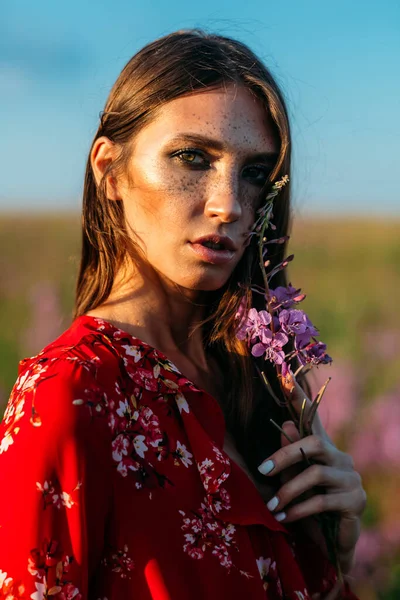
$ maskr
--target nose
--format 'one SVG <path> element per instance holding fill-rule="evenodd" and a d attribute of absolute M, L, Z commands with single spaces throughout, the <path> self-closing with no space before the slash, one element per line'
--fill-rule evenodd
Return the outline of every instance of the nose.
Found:
<path fill-rule="evenodd" d="M 240 199 L 239 178 L 237 173 L 229 172 L 225 172 L 211 182 L 206 190 L 207 196 L 205 207 L 205 214 L 209 217 L 219 217 L 220 220 L 227 223 L 237 221 L 242 216 L 242 209 Z"/>

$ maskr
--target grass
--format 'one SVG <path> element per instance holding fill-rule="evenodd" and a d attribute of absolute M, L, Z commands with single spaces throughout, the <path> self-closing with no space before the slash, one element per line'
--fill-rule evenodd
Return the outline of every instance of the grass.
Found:
<path fill-rule="evenodd" d="M 365 344 L 366 335 L 388 330 L 400 331 L 400 315 L 397 307 L 400 293 L 400 221 L 364 219 L 344 218 L 309 220 L 303 218 L 295 221 L 289 250 L 295 252 L 295 260 L 290 266 L 289 275 L 293 285 L 301 286 L 307 297 L 302 306 L 320 331 L 322 340 L 327 342 L 331 355 L 362 362 L 366 349 Z M 33 290 L 43 285 L 52 286 L 59 300 L 62 317 L 61 329 L 69 325 L 73 302 L 75 279 L 79 262 L 80 236 L 80 217 L 76 214 L 0 214 L 0 386 L 4 395 L 8 393 L 16 377 L 17 361 L 32 350 L 26 346 L 24 333 L 31 325 L 35 313 L 31 297 Z"/>

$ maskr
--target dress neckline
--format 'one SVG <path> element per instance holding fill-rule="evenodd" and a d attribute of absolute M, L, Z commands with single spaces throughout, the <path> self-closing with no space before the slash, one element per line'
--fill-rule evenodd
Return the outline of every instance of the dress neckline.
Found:
<path fill-rule="evenodd" d="M 192 390 L 205 394 L 212 398 L 222 412 L 222 410 L 219 403 L 214 396 L 199 386 L 185 375 L 168 357 L 167 355 L 147 342 L 137 337 L 125 330 L 115 325 L 106 319 L 99 317 L 84 314 L 75 319 L 75 324 L 85 323 L 92 326 L 94 321 L 97 326 L 95 327 L 96 331 L 102 332 L 99 326 L 103 326 L 113 333 L 119 333 L 126 339 L 133 340 L 132 346 L 140 346 L 154 356 L 154 358 L 168 364 L 175 375 L 180 379 L 185 380 Z M 120 341 L 112 335 L 112 339 L 114 343 L 119 343 Z"/>
<path fill-rule="evenodd" d="M 139 338 L 113 324 L 105 319 L 89 315 L 82 315 L 73 322 L 77 325 L 85 325 L 91 330 L 104 335 L 116 346 L 120 345 L 124 346 L 124 342 L 128 341 L 129 346 L 142 348 L 147 357 L 161 363 L 162 371 L 167 364 L 168 377 L 173 379 L 176 387 L 171 389 L 165 388 L 166 393 L 176 393 L 178 389 L 185 396 L 185 388 L 209 399 L 206 404 L 219 424 L 217 424 L 218 436 L 212 436 L 201 426 L 202 444 L 209 443 L 213 438 L 219 449 L 241 475 L 239 487 L 243 496 L 240 501 L 235 502 L 235 509 L 231 508 L 229 512 L 229 518 L 232 523 L 245 524 L 261 523 L 265 525 L 271 530 L 287 533 L 285 526 L 275 520 L 266 507 L 260 491 L 255 483 L 248 475 L 241 465 L 224 450 L 226 427 L 225 417 L 222 408 L 214 396 L 198 386 L 183 374 L 165 354 Z M 199 426 L 198 416 L 196 412 L 196 424 L 190 425 L 188 421 L 194 408 L 193 404 L 190 404 L 191 409 L 187 415 L 184 409 L 180 414 L 185 421 L 186 431 L 191 441 L 192 448 L 196 448 Z M 252 519 L 248 522 L 248 516 L 243 509 L 245 496 L 248 504 L 250 492 L 252 497 L 254 514 Z M 251 492 L 244 482 L 250 485 Z M 217 478 L 220 484 L 224 481 Z M 128 358 L 124 352 L 124 359 Z M 230 466 L 226 476 L 230 473 Z M 136 365 L 141 365 L 139 360 Z M 197 432 L 193 432 L 194 426 Z"/>

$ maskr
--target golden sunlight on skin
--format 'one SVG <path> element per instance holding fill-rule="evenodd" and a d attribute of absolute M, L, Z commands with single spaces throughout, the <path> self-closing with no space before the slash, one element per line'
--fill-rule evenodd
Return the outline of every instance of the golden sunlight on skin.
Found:
<path fill-rule="evenodd" d="M 246 248 L 246 235 L 255 220 L 255 211 L 262 197 L 263 187 L 276 163 L 279 147 L 274 127 L 263 104 L 243 87 L 231 86 L 180 97 L 162 105 L 153 120 L 135 136 L 127 174 L 117 180 L 111 177 L 107 180 L 107 194 L 111 201 L 122 199 L 128 226 L 134 240 L 144 250 L 150 266 L 141 263 L 133 273 L 131 266 L 116 275 L 110 297 L 102 304 L 86 314 L 103 318 L 167 354 L 186 375 L 205 389 L 210 386 L 202 380 L 209 367 L 204 351 L 201 330 L 190 336 L 193 326 L 204 318 L 205 292 L 219 289 L 226 283 Z M 210 234 L 229 237 L 237 249 L 220 265 L 204 259 L 193 248 L 191 242 Z M 108 138 L 102 137 L 95 141 L 91 157 L 93 170 L 98 183 L 110 161 L 115 159 L 118 149 Z M 201 368 L 201 378 L 196 371 Z M 213 146 L 206 138 L 214 141 Z"/>
<path fill-rule="evenodd" d="M 233 88 L 219 89 L 178 98 L 162 106 L 156 118 L 136 136 L 129 171 L 133 185 L 120 188 L 128 223 L 138 237 L 150 263 L 158 272 L 181 287 L 192 290 L 216 290 L 224 284 L 243 255 L 245 235 L 254 221 L 256 208 L 259 201 L 261 188 L 275 162 L 274 156 L 262 161 L 253 157 L 257 153 L 276 153 L 278 150 L 271 125 L 267 121 L 265 108 L 246 88 Z M 202 236 L 216 233 L 229 236 L 238 249 L 231 260 L 223 265 L 213 264 L 203 261 L 194 253 L 189 243 Z M 183 139 L 183 134 L 210 138 L 226 146 L 220 150 L 210 148 L 207 144 Z M 175 153 L 186 149 L 191 149 L 180 159 Z"/>

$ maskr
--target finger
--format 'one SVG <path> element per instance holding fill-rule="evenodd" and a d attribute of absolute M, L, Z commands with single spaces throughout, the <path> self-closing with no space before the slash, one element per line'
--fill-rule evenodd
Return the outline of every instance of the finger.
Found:
<path fill-rule="evenodd" d="M 311 435 L 287 445 L 277 451 L 259 465 L 258 469 L 262 474 L 267 475 L 271 474 L 274 475 L 295 464 L 297 464 L 304 460 L 304 454 L 308 459 L 312 459 L 327 465 L 339 467 L 343 464 L 343 468 L 346 470 L 350 468 L 350 461 L 347 459 L 348 455 L 338 450 L 335 446 L 325 439 L 315 435 Z"/>
<path fill-rule="evenodd" d="M 331 591 L 328 594 L 323 596 L 319 593 L 315 594 L 312 595 L 312 600 L 339 600 L 340 596 L 337 594 L 339 594 L 342 587 L 342 583 L 339 579 L 335 584 Z"/>
<path fill-rule="evenodd" d="M 281 433 L 281 447 L 285 447 L 292 443 L 300 440 L 300 434 L 294 422 L 292 421 L 285 421 L 282 425 L 282 429 L 285 433 Z"/>
<path fill-rule="evenodd" d="M 294 442 L 300 440 L 300 435 L 298 429 L 293 421 L 287 421 L 282 424 L 282 429 L 284 433 L 281 433 L 281 446 L 285 447 Z M 281 482 L 284 483 L 292 479 L 299 473 L 304 469 L 299 463 L 283 471 L 281 475 Z"/>
<path fill-rule="evenodd" d="M 343 584 L 339 579 L 335 584 L 331 591 L 327 594 L 329 595 L 324 596 L 323 600 L 339 600 L 341 596 L 341 592 Z"/>
<path fill-rule="evenodd" d="M 346 515 L 340 519 L 338 538 L 337 539 L 339 548 L 342 553 L 349 553 L 354 551 L 354 547 L 356 543 L 360 536 L 361 530 L 361 519 L 357 517 L 349 517 Z"/>
<path fill-rule="evenodd" d="M 314 464 L 292 479 L 288 481 L 281 487 L 273 498 L 266 504 L 270 511 L 278 511 L 282 510 L 288 505 L 297 499 L 303 494 L 311 490 L 316 487 L 326 487 L 330 489 L 331 493 L 352 492 L 356 484 L 354 475 L 350 472 L 344 472 L 338 469 L 318 464 Z"/>
<path fill-rule="evenodd" d="M 274 514 L 274 516 L 278 521 L 282 521 L 285 523 L 297 521 L 311 516 L 327 512 L 338 512 L 342 513 L 350 510 L 353 502 L 352 495 L 346 492 L 341 493 L 321 494 L 312 496 L 303 502 L 294 505 L 284 511 L 280 511 Z"/>

